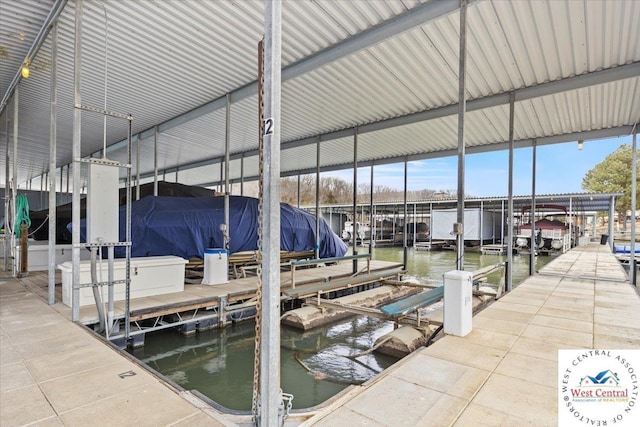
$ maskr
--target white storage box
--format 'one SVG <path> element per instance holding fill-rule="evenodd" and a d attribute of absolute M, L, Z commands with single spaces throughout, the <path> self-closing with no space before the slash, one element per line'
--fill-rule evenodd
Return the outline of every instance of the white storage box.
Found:
<path fill-rule="evenodd" d="M 202 283 L 204 285 L 214 285 L 228 283 L 228 250 L 225 249 L 209 248 L 205 250 L 204 259 L 204 275 Z"/>
<path fill-rule="evenodd" d="M 28 241 L 28 272 L 40 271 L 44 271 L 48 270 L 48 241 Z M 68 244 L 66 245 L 56 245 L 55 250 L 55 266 L 72 260 L 72 245 Z M 89 260 L 91 255 L 89 251 L 81 247 L 80 252 L 80 260 Z M 19 265 L 20 259 L 20 246 L 16 246 L 16 264 Z"/>
<path fill-rule="evenodd" d="M 130 293 L 130 298 L 136 298 L 178 292 L 182 292 L 184 288 L 185 276 L 185 265 L 188 261 L 182 258 L 174 256 L 159 256 L 157 257 L 148 257 L 132 258 L 130 264 L 130 276 L 131 280 Z M 70 307 L 72 302 L 72 262 L 66 262 L 58 266 L 62 273 L 62 289 L 63 303 Z M 91 305 L 95 304 L 92 287 L 85 287 L 80 289 L 80 306 Z M 80 284 L 91 283 L 90 261 L 80 261 Z M 115 259 L 114 264 L 114 280 L 125 280 L 125 259 Z M 108 260 L 97 260 L 98 282 L 106 282 L 108 278 Z M 125 300 L 125 283 L 114 284 L 114 297 L 115 301 Z M 102 286 L 100 289 L 103 296 L 103 303 L 108 301 L 108 286 Z"/>

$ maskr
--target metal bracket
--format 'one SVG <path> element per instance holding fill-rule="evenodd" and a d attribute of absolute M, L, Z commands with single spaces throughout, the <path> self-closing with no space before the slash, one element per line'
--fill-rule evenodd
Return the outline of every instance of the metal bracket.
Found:
<path fill-rule="evenodd" d="M 91 157 L 89 158 L 75 158 L 74 160 L 75 162 L 95 164 L 110 166 L 118 167 L 122 168 L 131 169 L 133 165 L 129 164 L 125 164 L 115 161 L 104 158 L 95 158 Z"/>
<path fill-rule="evenodd" d="M 77 104 L 73 107 L 83 110 L 97 113 L 109 116 L 123 119 L 131 121 L 134 119 L 130 114 L 124 114 L 111 111 L 95 107 Z"/>

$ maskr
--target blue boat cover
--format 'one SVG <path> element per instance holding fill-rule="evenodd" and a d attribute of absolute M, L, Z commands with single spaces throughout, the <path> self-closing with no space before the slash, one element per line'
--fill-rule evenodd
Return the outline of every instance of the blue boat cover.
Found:
<path fill-rule="evenodd" d="M 631 246 L 629 245 L 614 245 L 614 252 L 620 254 L 630 254 L 631 252 Z M 634 252 L 636 254 L 640 254 L 640 245 L 635 245 Z"/>
<path fill-rule="evenodd" d="M 223 235 L 219 225 L 224 224 L 224 197 L 160 197 L 148 196 L 132 203 L 131 225 L 132 239 L 131 256 L 136 257 L 172 255 L 188 259 L 192 257 L 203 257 L 206 248 L 223 248 Z M 230 234 L 229 253 L 257 250 L 258 199 L 240 196 L 229 196 L 229 228 Z M 281 208 L 281 231 L 280 246 L 283 251 L 306 251 L 315 249 L 315 216 L 307 212 L 282 203 Z M 320 220 L 319 254 L 321 258 L 345 256 L 348 247 L 330 228 L 322 218 Z M 125 241 L 125 207 L 121 206 L 119 213 L 119 229 L 120 241 Z M 86 241 L 86 227 L 85 220 L 81 220 L 81 241 Z M 125 248 L 116 248 L 116 256 L 125 257 Z M 68 224 L 69 231 L 72 224 Z"/>

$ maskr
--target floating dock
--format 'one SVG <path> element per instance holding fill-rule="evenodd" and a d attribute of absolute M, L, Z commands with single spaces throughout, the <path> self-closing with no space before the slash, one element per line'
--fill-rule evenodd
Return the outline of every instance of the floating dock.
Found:
<path fill-rule="evenodd" d="M 185 334 L 221 326 L 232 320 L 252 315 L 255 311 L 255 298 L 258 281 L 256 275 L 237 279 L 230 279 L 228 283 L 215 285 L 185 284 L 184 291 L 131 299 L 130 308 L 131 333 L 134 347 L 143 345 L 145 333 L 158 329 L 145 329 L 145 323 L 161 324 L 165 327 L 178 326 Z M 281 287 L 283 300 L 303 298 L 325 294 L 335 296 L 340 293 L 346 294 L 358 290 L 363 290 L 386 279 L 397 279 L 403 271 L 402 264 L 393 262 L 366 260 L 363 254 L 357 261 L 356 274 L 353 273 L 353 260 L 323 267 L 295 269 L 281 272 Z M 23 283 L 46 299 L 47 291 L 47 276 L 43 273 L 37 273 L 23 278 Z M 95 305 L 80 306 L 80 323 L 89 326 L 100 323 Z M 124 319 L 125 301 L 116 301 L 114 305 L 115 311 L 114 319 Z M 71 320 L 71 308 L 62 304 L 52 306 L 67 318 Z M 62 301 L 60 288 L 56 287 L 56 300 Z M 58 276 L 56 283 L 61 283 Z"/>
<path fill-rule="evenodd" d="M 330 404 L 312 413 L 289 415 L 287 425 L 434 425 L 557 425 L 557 350 L 561 348 L 640 349 L 640 295 L 629 284 L 620 264 L 606 246 L 591 245 L 576 248 L 552 261 L 544 269 L 474 317 L 472 332 L 464 338 L 447 336 L 403 359 L 368 383 L 350 388 L 334 398 Z M 191 393 L 180 389 L 153 375 L 131 358 L 109 345 L 85 328 L 75 325 L 32 290 L 34 276 L 19 280 L 0 276 L 0 365 L 3 380 L 0 413 L 3 425 L 62 423 L 66 425 L 89 425 L 100 419 L 110 419 L 119 424 L 166 425 L 250 425 L 250 416 L 222 414 Z M 521 399 L 526 390 L 528 399 Z"/>
<path fill-rule="evenodd" d="M 499 244 L 490 244 L 488 245 L 483 245 L 480 249 L 481 254 L 484 255 L 505 255 L 507 252 L 507 245 Z"/>

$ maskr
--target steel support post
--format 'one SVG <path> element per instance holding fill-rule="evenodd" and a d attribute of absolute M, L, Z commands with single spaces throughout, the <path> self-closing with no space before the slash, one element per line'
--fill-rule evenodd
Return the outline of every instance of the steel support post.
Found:
<path fill-rule="evenodd" d="M 241 155 L 240 164 L 240 195 L 244 197 L 244 154 L 245 156 L 244 151 Z"/>
<path fill-rule="evenodd" d="M 573 225 L 573 219 L 574 217 L 572 213 L 573 212 L 573 208 L 572 197 L 569 197 L 569 216 L 568 214 L 569 220 L 569 247 L 572 248 L 573 246 L 573 239 L 575 227 Z"/>
<path fill-rule="evenodd" d="M 534 139 L 532 146 L 532 197 L 530 215 L 531 237 L 529 267 L 529 275 L 531 276 L 535 275 L 535 258 L 537 250 L 535 231 L 535 221 L 536 199 L 536 177 L 537 145 L 536 139 Z"/>
<path fill-rule="evenodd" d="M 224 167 L 223 160 L 221 160 L 220 163 L 220 172 L 219 179 L 217 187 L 217 191 L 222 194 L 224 194 Z M 177 175 L 178 167 L 176 167 L 176 182 L 178 182 L 177 179 Z"/>
<path fill-rule="evenodd" d="M 456 266 L 457 270 L 464 270 L 464 208 L 465 186 L 465 145 L 464 124 L 466 109 L 466 44 L 467 22 L 466 20 L 468 0 L 460 0 L 460 29 L 459 52 L 459 91 L 458 95 L 459 99 L 458 120 L 458 169 L 457 202 L 457 235 L 456 252 L 457 250 Z"/>
<path fill-rule="evenodd" d="M 300 208 L 301 196 L 300 198 L 301 181 L 301 177 L 300 173 L 298 173 L 297 178 L 297 207 Z M 316 172 L 317 174 L 317 171 Z"/>
<path fill-rule="evenodd" d="M 18 83 L 15 88 L 14 95 L 14 101 L 13 136 L 12 163 L 12 189 L 11 193 L 12 201 L 12 209 L 11 222 L 13 225 L 11 239 L 11 247 L 14 252 L 13 261 L 12 273 L 15 278 L 19 272 L 16 260 L 16 248 L 17 244 L 16 239 L 16 231 L 19 226 L 16 222 L 16 200 L 18 185 L 17 177 L 18 159 L 18 147 L 19 125 L 19 95 L 21 83 Z"/>
<path fill-rule="evenodd" d="M 80 170 L 82 163 L 79 161 L 81 157 L 81 117 L 82 111 L 79 107 L 74 109 L 72 158 L 73 164 L 72 207 L 72 321 L 76 322 L 79 321 L 79 289 L 76 289 L 80 282 L 80 208 L 81 174 Z M 77 0 L 75 11 L 75 34 L 74 57 L 74 105 L 81 105 L 81 80 L 82 20 L 83 0 Z"/>
<path fill-rule="evenodd" d="M 514 236 L 513 237 L 514 224 L 513 182 L 514 162 L 514 129 L 515 107 L 515 93 L 511 91 L 510 98 L 509 129 L 508 171 L 508 190 L 507 213 L 507 261 L 505 275 L 505 292 L 510 292 L 513 287 L 512 281 L 513 263 L 513 250 Z"/>
<path fill-rule="evenodd" d="M 429 203 L 429 247 L 431 251 L 432 240 L 433 222 L 432 211 L 433 213 L 433 204 L 431 203 Z"/>
<path fill-rule="evenodd" d="M 141 136 L 142 135 L 138 134 L 136 140 L 136 200 L 140 200 L 140 150 Z"/>
<path fill-rule="evenodd" d="M 413 246 L 415 249 L 416 245 L 418 230 L 418 204 L 414 202 L 413 207 Z M 422 217 L 419 218 L 422 219 Z"/>
<path fill-rule="evenodd" d="M 229 203 L 230 187 L 229 174 L 230 152 L 231 146 L 230 148 L 231 104 L 231 95 L 227 94 L 226 99 L 225 122 L 225 158 L 224 171 L 225 179 L 224 183 L 225 187 L 224 194 L 225 194 L 224 205 L 224 209 L 225 229 L 223 234 L 224 238 L 224 248 L 228 250 L 229 249 L 230 235 L 229 224 L 230 208 Z"/>
<path fill-rule="evenodd" d="M 113 330 L 114 322 L 114 282 L 114 254 L 115 254 L 113 245 L 107 248 L 108 270 L 107 274 L 108 278 L 108 299 L 107 322 L 106 326 L 107 334 L 108 339 Z"/>
<path fill-rule="evenodd" d="M 504 222 L 505 217 L 504 204 L 504 200 L 501 200 L 501 224 L 500 237 L 500 241 L 501 245 L 504 245 L 504 236 L 505 220 Z"/>
<path fill-rule="evenodd" d="M 5 178 L 4 199 L 5 197 L 4 206 L 4 231 L 5 235 L 4 246 L 4 270 L 6 273 L 9 269 L 9 260 L 11 252 L 11 243 L 10 232 L 12 235 L 9 225 L 11 224 L 9 215 L 10 205 L 10 190 L 11 186 L 10 181 L 10 159 L 9 148 L 10 144 L 9 131 L 9 112 L 7 108 L 5 111 L 5 131 L 6 135 L 5 164 Z"/>
<path fill-rule="evenodd" d="M 125 219 L 126 223 L 125 232 L 125 239 L 128 244 L 125 248 L 125 281 L 125 328 L 125 340 L 128 344 L 130 337 L 130 312 L 131 306 L 130 302 L 131 292 L 131 273 L 130 269 L 131 249 L 131 177 L 132 175 L 130 166 L 126 168 L 126 182 L 125 186 L 126 192 L 126 213 Z M 130 165 L 132 160 L 132 120 L 128 120 L 127 147 L 127 164 Z"/>
<path fill-rule="evenodd" d="M 635 254 L 636 223 L 636 202 L 637 180 L 637 130 L 635 126 L 634 128 L 632 144 L 632 157 L 631 196 L 631 214 L 630 247 L 630 281 L 633 286 L 637 286 L 637 274 Z"/>
<path fill-rule="evenodd" d="M 611 251 L 614 252 L 614 233 L 615 231 L 614 227 L 615 209 L 615 196 L 611 196 L 609 208 L 609 222 L 608 226 L 609 238 L 609 246 Z"/>
<path fill-rule="evenodd" d="M 314 248 L 315 258 L 318 259 L 320 258 L 319 250 L 320 246 L 320 213 L 319 209 L 320 197 L 320 138 L 318 137 L 316 145 L 316 178 L 315 182 L 316 186 L 315 191 L 315 214 L 316 218 L 315 225 L 315 241 Z M 300 174 L 298 174 L 298 208 L 300 204 Z"/>
<path fill-rule="evenodd" d="M 408 163 L 405 158 L 404 165 L 404 175 L 403 198 L 403 207 L 404 211 L 403 228 L 403 265 L 405 270 L 407 269 L 408 261 L 407 237 L 408 227 L 408 211 L 407 198 L 408 176 Z"/>
<path fill-rule="evenodd" d="M 51 59 L 50 104 L 49 154 L 48 207 L 49 211 L 48 230 L 48 303 L 52 306 L 55 302 L 55 273 L 56 263 L 55 259 L 56 241 L 56 153 L 57 123 L 57 61 L 58 25 L 56 21 L 53 25 L 51 32 Z"/>
<path fill-rule="evenodd" d="M 260 370 L 260 426 L 278 426 L 279 407 L 282 403 L 282 393 L 280 389 L 280 199 L 279 182 L 280 178 L 281 106 L 281 22 L 282 4 L 280 0 L 273 0 L 265 3 L 264 109 L 264 125 L 263 144 L 264 148 L 263 165 L 264 176 L 262 222 L 264 241 L 263 239 L 262 300 Z"/>
<path fill-rule="evenodd" d="M 154 196 L 158 196 L 158 151 L 159 135 L 159 131 L 158 126 L 155 126 L 154 133 L 154 154 L 153 158 L 154 162 L 154 175 L 153 173 L 154 181 L 154 188 L 153 186 L 154 192 Z"/>
<path fill-rule="evenodd" d="M 375 238 L 375 229 L 374 206 L 374 200 L 373 196 L 374 192 L 374 160 L 371 164 L 370 175 L 370 202 L 369 207 L 370 211 L 369 218 L 369 231 L 370 235 L 369 244 L 369 253 L 371 256 Z"/>
<path fill-rule="evenodd" d="M 353 212 L 352 235 L 352 245 L 353 249 L 352 251 L 353 255 L 358 255 L 357 246 L 357 236 L 358 232 L 357 221 L 357 185 L 358 143 L 358 128 L 356 127 L 354 132 L 353 159 Z M 357 273 L 357 268 L 358 260 L 353 258 L 352 265 L 353 265 L 352 270 L 353 274 Z"/>
<path fill-rule="evenodd" d="M 483 234 L 484 221 L 483 223 L 484 217 L 484 212 L 483 201 L 480 201 L 480 211 L 479 216 L 480 226 L 479 233 L 480 239 L 479 246 L 481 251 L 482 251 L 484 235 Z"/>

